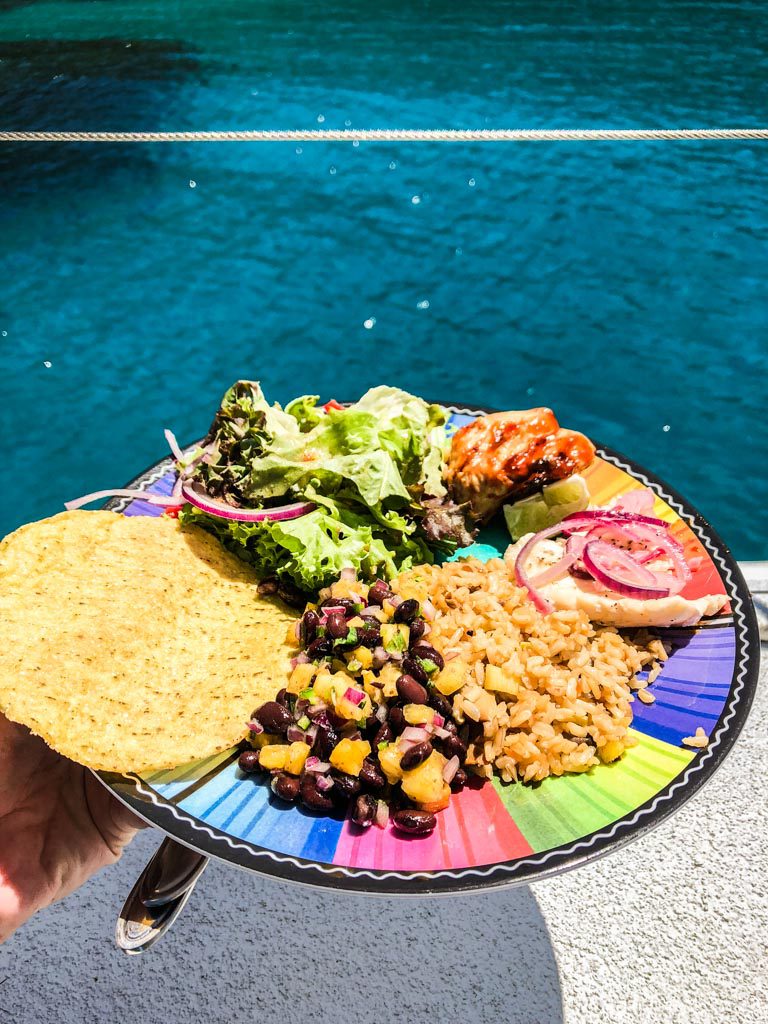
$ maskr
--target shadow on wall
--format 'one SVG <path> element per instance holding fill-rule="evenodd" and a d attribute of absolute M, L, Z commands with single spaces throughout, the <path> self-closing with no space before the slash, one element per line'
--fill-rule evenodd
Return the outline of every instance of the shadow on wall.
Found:
<path fill-rule="evenodd" d="M 482 1024 L 562 1024 L 563 1014 L 558 970 L 546 926 L 531 889 L 525 887 L 474 896 L 428 900 L 366 898 L 276 883 L 214 863 L 205 874 L 175 927 L 151 952 L 129 959 L 111 943 L 115 918 L 123 898 L 158 840 L 156 832 L 146 832 L 133 843 L 118 866 L 93 879 L 83 890 L 33 920 L 0 950 L 0 977 L 9 977 L 0 990 L 0 1010 L 12 1011 L 15 1024 L 31 1024 L 47 1017 L 53 1004 L 61 1024 L 115 1020 L 129 1009 L 132 1019 L 178 1024 L 194 1021 L 268 1020 L 274 1024 L 317 1021 L 326 1024 L 382 1024 L 389 1021 Z"/>

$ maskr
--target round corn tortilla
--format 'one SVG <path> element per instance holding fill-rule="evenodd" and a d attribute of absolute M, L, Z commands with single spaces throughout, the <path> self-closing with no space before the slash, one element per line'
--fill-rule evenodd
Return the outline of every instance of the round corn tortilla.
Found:
<path fill-rule="evenodd" d="M 8 718 L 27 726 L 60 753 L 91 768 L 121 772 L 172 767 L 213 754 L 239 741 L 253 709 L 284 687 L 291 653 L 285 638 L 294 615 L 280 602 L 258 596 L 254 571 L 199 527 L 182 527 L 170 517 L 127 517 L 106 511 L 73 511 L 24 526 L 0 542 L 0 707 Z"/>

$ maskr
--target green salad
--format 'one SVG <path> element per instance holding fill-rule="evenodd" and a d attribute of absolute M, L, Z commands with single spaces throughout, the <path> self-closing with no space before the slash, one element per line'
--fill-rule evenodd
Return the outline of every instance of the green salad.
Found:
<path fill-rule="evenodd" d="M 314 592 L 338 578 L 342 569 L 353 567 L 363 579 L 389 578 L 415 564 L 433 561 L 432 547 L 450 549 L 471 543 L 463 507 L 451 502 L 441 477 L 447 445 L 446 410 L 396 388 L 381 386 L 369 390 L 358 402 L 344 408 L 333 402 L 320 406 L 318 396 L 300 396 L 285 407 L 267 403 L 258 382 L 238 381 L 225 395 L 198 457 L 184 474 L 194 494 L 209 499 L 224 514 L 211 514 L 205 500 L 183 506 L 180 521 L 200 525 L 216 535 L 224 545 L 255 566 L 260 575 L 305 592 Z M 264 510 L 270 516 L 253 523 L 226 518 L 226 509 Z"/>

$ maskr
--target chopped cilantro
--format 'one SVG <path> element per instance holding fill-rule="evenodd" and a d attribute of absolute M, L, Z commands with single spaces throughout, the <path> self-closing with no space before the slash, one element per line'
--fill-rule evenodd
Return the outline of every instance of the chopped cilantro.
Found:
<path fill-rule="evenodd" d="M 378 750 L 381 750 L 380 751 L 385 749 L 390 745 L 389 741 L 382 741 L 377 744 Z"/>

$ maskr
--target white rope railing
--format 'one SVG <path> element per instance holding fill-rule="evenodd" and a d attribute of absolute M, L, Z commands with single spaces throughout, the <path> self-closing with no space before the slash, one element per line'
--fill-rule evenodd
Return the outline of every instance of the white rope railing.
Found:
<path fill-rule="evenodd" d="M 347 129 L 203 131 L 0 131 L 0 142 L 105 142 L 109 143 L 184 142 L 461 142 L 578 141 L 768 140 L 768 128 L 655 129 Z"/>

